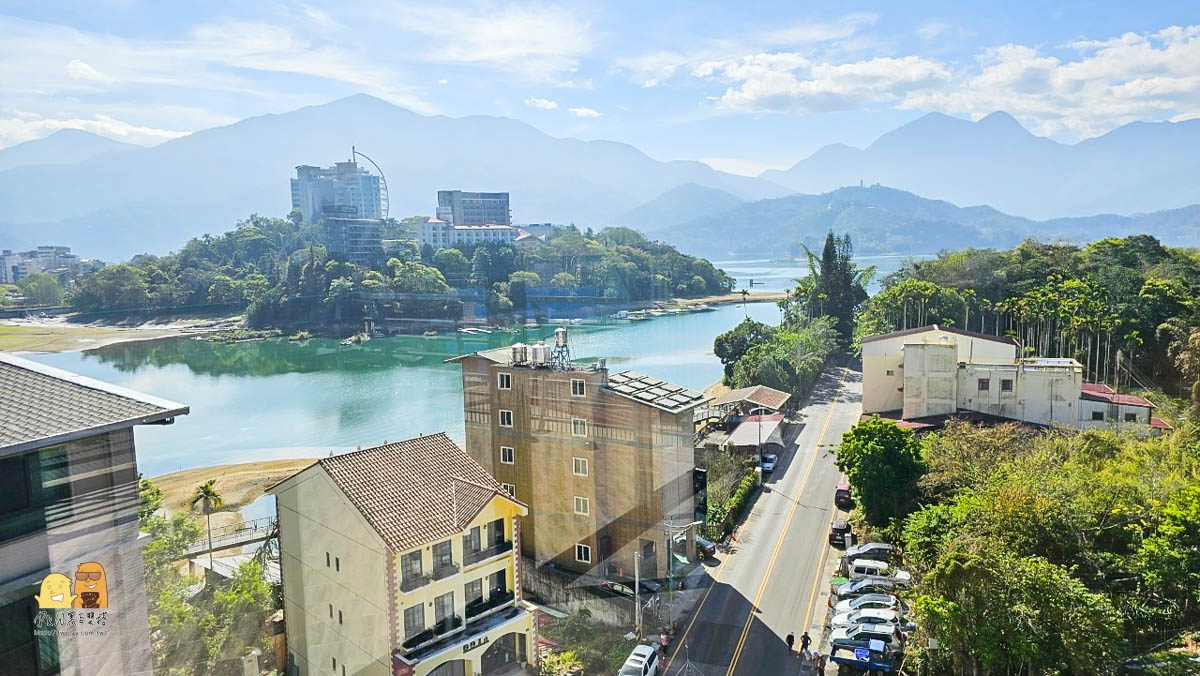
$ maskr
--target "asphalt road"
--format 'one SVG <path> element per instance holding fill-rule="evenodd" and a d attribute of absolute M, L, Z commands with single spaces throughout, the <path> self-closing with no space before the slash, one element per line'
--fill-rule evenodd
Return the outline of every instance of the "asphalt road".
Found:
<path fill-rule="evenodd" d="M 828 555 L 827 532 L 834 514 L 833 495 L 840 476 L 830 450 L 861 416 L 861 373 L 853 366 L 833 368 L 820 378 L 808 405 L 801 413 L 802 428 L 793 445 L 780 458 L 778 469 L 768 479 L 729 553 L 717 553 L 721 563 L 710 570 L 716 579 L 672 646 L 668 676 L 691 674 L 709 676 L 797 674 L 800 660 L 786 648 L 785 636 L 794 631 L 798 649 L 800 636 L 823 608 L 814 607 L 824 557 Z"/>

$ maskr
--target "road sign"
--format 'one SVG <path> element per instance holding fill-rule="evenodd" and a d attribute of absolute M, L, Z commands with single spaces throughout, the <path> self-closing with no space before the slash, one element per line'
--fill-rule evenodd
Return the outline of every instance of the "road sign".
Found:
<path fill-rule="evenodd" d="M 869 661 L 870 657 L 870 653 L 868 649 L 864 648 L 855 648 L 854 654 L 856 659 L 862 661 Z"/>

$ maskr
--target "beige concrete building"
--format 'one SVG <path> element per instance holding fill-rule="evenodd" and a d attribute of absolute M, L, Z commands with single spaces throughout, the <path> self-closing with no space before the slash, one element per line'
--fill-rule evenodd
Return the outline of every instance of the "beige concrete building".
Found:
<path fill-rule="evenodd" d="M 512 552 L 526 508 L 442 433 L 323 459 L 270 489 L 276 497 L 280 534 L 281 570 L 289 663 L 299 675 L 473 676 L 511 673 L 532 659 L 533 615 L 521 599 L 519 560 Z"/>
<path fill-rule="evenodd" d="M 1152 429 L 1170 428 L 1164 422 L 1148 415 L 1154 405 L 1140 396 L 1119 395 L 1105 385 L 1085 383 L 1082 364 L 1071 358 L 1020 358 L 1017 342 L 1009 339 L 934 325 L 862 338 L 864 414 L 884 414 L 918 427 L 949 416 L 967 414 L 1021 421 L 1043 426 L 1058 425 L 1079 428 L 1101 425 L 1142 425 Z"/>
<path fill-rule="evenodd" d="M 610 373 L 603 360 L 582 366 L 565 358 L 566 329 L 557 330 L 561 350 L 543 344 L 495 349 L 454 358 L 462 366 L 467 451 L 530 508 L 530 516 L 522 522 L 522 551 L 532 562 L 605 577 L 633 578 L 635 553 L 639 555 L 642 578 L 667 578 L 669 561 L 694 555 L 694 492 L 692 476 L 696 463 L 693 441 L 693 409 L 710 399 L 706 395 L 635 372 Z"/>
<path fill-rule="evenodd" d="M 153 673 L 142 551 L 147 539 L 139 536 L 137 463 L 133 427 L 148 424 L 169 424 L 189 407 L 0 353 L 0 673 L 16 676 L 54 674 L 93 676 Z M 40 584 L 53 572 L 73 586 L 59 591 L 60 599 L 43 598 L 43 608 L 59 600 L 61 609 L 40 609 L 35 595 L 48 593 Z M 76 577 L 83 566 L 95 571 L 102 570 L 98 586 Z"/>

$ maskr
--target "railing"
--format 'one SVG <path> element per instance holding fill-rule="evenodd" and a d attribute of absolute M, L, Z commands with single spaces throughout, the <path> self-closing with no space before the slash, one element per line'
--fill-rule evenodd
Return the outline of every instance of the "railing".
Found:
<path fill-rule="evenodd" d="M 412 650 L 434 641 L 436 637 L 432 628 L 427 628 L 408 637 L 402 644 L 403 649 L 408 650 Z"/>
<path fill-rule="evenodd" d="M 452 563 L 435 566 L 432 575 L 434 580 L 440 580 L 455 574 L 459 573 L 459 568 L 458 564 Z"/>
<path fill-rule="evenodd" d="M 513 543 L 510 541 L 505 541 L 484 549 L 473 552 L 468 552 L 464 554 L 464 565 L 469 566 L 510 551 L 512 550 Z"/>
<path fill-rule="evenodd" d="M 466 610 L 466 615 L 469 620 L 473 619 L 490 611 L 511 603 L 515 599 L 513 591 L 507 591 L 500 594 L 494 594 L 486 600 L 480 600 L 467 605 Z"/>
<path fill-rule="evenodd" d="M 432 630 L 436 635 L 441 636 L 451 633 L 461 628 L 463 624 L 463 619 L 459 616 L 453 615 L 444 618 L 433 625 Z"/>
<path fill-rule="evenodd" d="M 427 585 L 431 582 L 432 576 L 428 574 L 417 574 L 413 575 L 404 575 L 402 579 L 400 587 L 401 591 L 406 593 Z"/>

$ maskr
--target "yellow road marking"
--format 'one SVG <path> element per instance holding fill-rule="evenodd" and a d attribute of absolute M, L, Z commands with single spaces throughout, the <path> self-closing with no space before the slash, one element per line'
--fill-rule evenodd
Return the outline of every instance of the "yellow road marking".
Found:
<path fill-rule="evenodd" d="M 832 419 L 838 398 L 838 392 L 836 391 L 831 401 L 829 411 L 815 445 L 813 454 L 784 524 L 752 605 L 729 667 L 725 676 L 730 676 L 734 673 L 751 626 L 757 608 L 762 597 L 795 512 L 809 479 L 824 438 Z M 838 390 L 844 380 L 847 369 L 843 369 L 837 384 Z"/>
<path fill-rule="evenodd" d="M 810 625 L 812 613 L 817 595 L 817 591 L 821 580 L 823 576 L 825 563 L 828 556 L 829 549 L 827 546 L 823 551 L 817 570 L 810 596 L 810 600 L 805 614 L 805 618 L 803 626 L 805 632 Z M 839 510 L 835 508 L 831 517 L 829 529 L 831 529 L 833 521 L 836 520 Z M 844 480 L 844 475 L 839 477 L 839 484 Z"/>
<path fill-rule="evenodd" d="M 732 552 L 727 552 L 713 579 L 693 614 L 684 631 L 676 642 L 676 647 L 672 653 L 670 658 L 668 664 L 673 665 L 677 656 L 700 613 L 709 595 L 718 582 L 726 564 L 731 557 Z"/>

